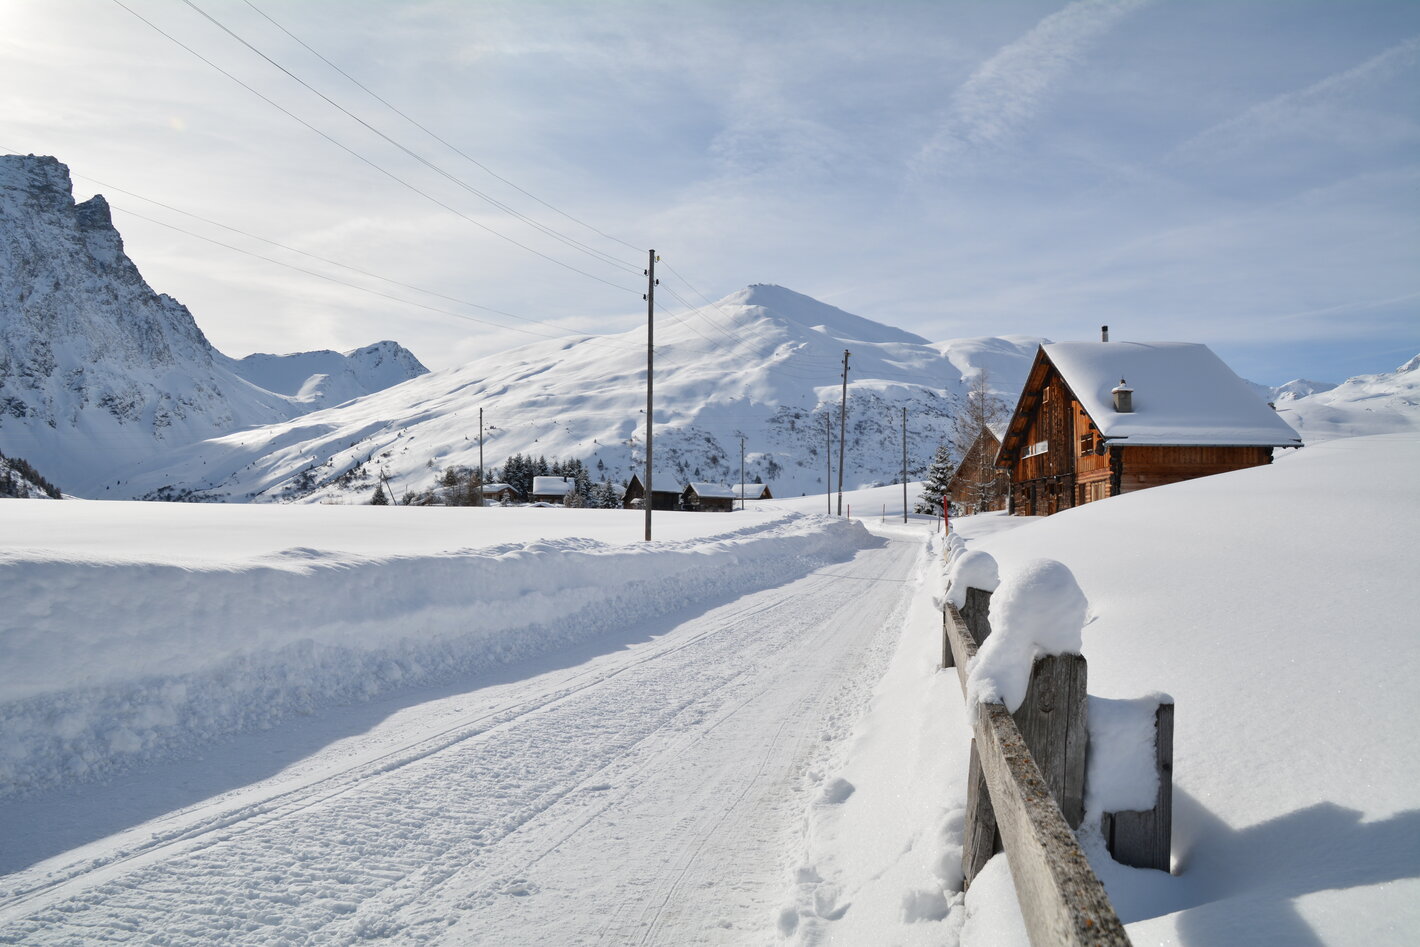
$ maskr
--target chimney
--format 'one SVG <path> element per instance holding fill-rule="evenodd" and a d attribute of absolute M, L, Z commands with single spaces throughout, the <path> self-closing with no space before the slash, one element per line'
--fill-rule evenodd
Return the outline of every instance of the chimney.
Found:
<path fill-rule="evenodd" d="M 1109 328 L 1106 324 L 1100 327 L 1101 335 L 1101 342 L 1109 342 Z"/>
<path fill-rule="evenodd" d="M 1129 388 L 1122 377 L 1120 384 L 1112 389 L 1114 410 L 1119 413 L 1133 413 L 1132 400 L 1133 389 Z"/>

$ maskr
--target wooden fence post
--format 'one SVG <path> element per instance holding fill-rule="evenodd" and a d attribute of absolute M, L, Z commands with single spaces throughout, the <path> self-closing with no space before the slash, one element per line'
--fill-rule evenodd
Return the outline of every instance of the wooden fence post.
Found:
<path fill-rule="evenodd" d="M 962 858 L 963 878 L 963 890 L 967 889 L 992 856 L 1001 850 L 1001 841 L 975 738 L 971 742 Z"/>
<path fill-rule="evenodd" d="M 966 590 L 964 605 L 960 612 L 978 647 L 984 644 L 991 632 L 989 616 L 991 592 L 975 588 L 969 587 Z"/>
<path fill-rule="evenodd" d="M 1070 827 L 1078 828 L 1083 818 L 1088 731 L 1086 714 L 1087 662 L 1081 654 L 1042 656 L 1033 666 L 1026 697 L 1013 716 L 1029 749 Z"/>
<path fill-rule="evenodd" d="M 1146 811 L 1128 811 L 1103 814 L 1101 828 L 1108 850 L 1116 861 L 1133 867 L 1157 869 L 1167 872 L 1171 871 L 1171 841 L 1172 757 L 1174 706 L 1172 702 L 1159 704 L 1155 716 L 1155 761 L 1158 778 L 1158 789 L 1154 808 Z"/>

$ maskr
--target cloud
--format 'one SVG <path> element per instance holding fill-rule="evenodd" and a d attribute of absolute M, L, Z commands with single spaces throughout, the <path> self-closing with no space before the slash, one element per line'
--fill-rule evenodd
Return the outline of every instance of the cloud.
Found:
<path fill-rule="evenodd" d="M 1129 14 L 1153 0 L 1079 0 L 1043 19 L 1021 38 L 1001 49 L 977 69 L 953 95 L 946 124 L 920 153 L 916 162 L 918 172 L 934 169 L 953 157 L 1003 147 L 1042 110 L 1053 89 L 1076 67 L 1093 44 Z"/>
<path fill-rule="evenodd" d="M 1284 133 L 1305 133 L 1324 139 L 1334 139 L 1342 135 L 1342 125 L 1355 123 L 1357 116 L 1347 113 L 1346 104 L 1370 89 L 1415 69 L 1420 62 L 1420 36 L 1413 36 L 1352 68 L 1329 76 L 1302 89 L 1278 95 L 1257 104 L 1231 118 L 1207 128 L 1179 146 L 1169 158 L 1175 162 L 1217 157 L 1221 153 L 1240 150 L 1272 139 Z M 1352 136 L 1374 141 L 1383 131 L 1373 126 L 1363 136 L 1354 127 Z"/>

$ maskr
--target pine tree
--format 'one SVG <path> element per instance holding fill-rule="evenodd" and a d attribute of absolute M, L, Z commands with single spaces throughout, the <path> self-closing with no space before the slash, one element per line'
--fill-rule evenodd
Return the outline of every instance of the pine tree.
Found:
<path fill-rule="evenodd" d="M 389 505 L 389 499 L 385 492 L 382 484 L 377 483 L 375 487 L 373 495 L 370 501 L 370 505 Z"/>
<path fill-rule="evenodd" d="M 923 492 L 914 510 L 917 514 L 940 515 L 942 511 L 942 502 L 955 471 L 955 466 L 950 445 L 944 443 L 937 448 L 929 470 Z"/>

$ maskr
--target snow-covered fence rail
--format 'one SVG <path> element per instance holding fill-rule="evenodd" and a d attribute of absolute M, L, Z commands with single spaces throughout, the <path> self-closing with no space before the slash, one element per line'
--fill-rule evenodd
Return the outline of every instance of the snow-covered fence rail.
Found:
<path fill-rule="evenodd" d="M 968 885 L 996 848 L 998 837 L 1009 860 L 1017 894 L 1033 945 L 1126 945 L 1130 943 L 1098 877 L 1093 872 L 1016 719 L 1001 701 L 982 701 L 976 704 L 963 867 Z M 1078 779 L 1080 799 L 1083 792 L 1083 740 L 1084 660 L 1078 655 L 1057 656 L 1037 662 L 1032 671 L 1036 699 L 1021 704 L 1027 718 L 1053 714 L 1063 678 L 1067 705 L 1080 707 L 1074 743 L 1078 750 L 1053 754 L 1054 770 L 1062 780 Z M 969 701 L 968 670 L 979 646 L 954 603 L 945 605 L 945 631 L 965 695 Z"/>

